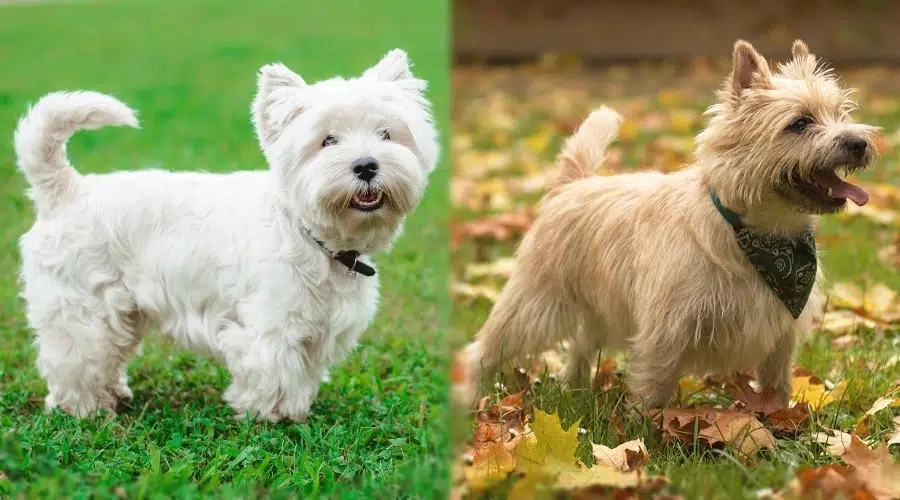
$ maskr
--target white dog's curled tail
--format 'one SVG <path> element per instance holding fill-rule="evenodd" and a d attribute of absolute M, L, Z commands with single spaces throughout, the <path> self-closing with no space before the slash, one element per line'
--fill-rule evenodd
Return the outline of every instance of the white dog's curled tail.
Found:
<path fill-rule="evenodd" d="M 32 187 L 30 194 L 38 211 L 49 210 L 71 199 L 74 194 L 79 175 L 68 161 L 65 146 L 69 138 L 79 129 L 95 129 L 107 126 L 129 126 L 137 128 L 139 124 L 134 111 L 117 99 L 101 93 L 86 91 L 72 92 L 54 92 L 42 97 L 19 122 L 14 137 L 14 145 L 18 165 Z"/>
<path fill-rule="evenodd" d="M 572 136 L 568 138 L 557 158 L 557 163 L 561 169 L 560 175 L 556 181 L 555 187 L 594 175 L 605 159 L 607 147 L 616 139 L 622 119 L 620 115 L 610 107 L 602 106 L 589 115 Z"/>

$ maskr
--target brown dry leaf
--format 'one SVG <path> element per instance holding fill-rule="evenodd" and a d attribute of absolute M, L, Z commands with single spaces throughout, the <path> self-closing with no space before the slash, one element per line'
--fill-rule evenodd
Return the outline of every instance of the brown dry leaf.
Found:
<path fill-rule="evenodd" d="M 592 444 L 592 452 L 597 465 L 607 466 L 623 472 L 627 472 L 641 470 L 649 458 L 649 455 L 644 444 L 643 439 L 637 439 L 620 444 L 614 448 L 610 448 L 604 445 Z"/>
<path fill-rule="evenodd" d="M 775 448 L 775 438 L 753 414 L 703 407 L 698 407 L 691 409 L 664 409 L 657 415 L 663 434 L 664 440 L 676 439 L 686 443 L 693 443 L 696 428 L 698 441 L 711 447 L 723 444 L 733 446 L 742 452 L 744 457 L 751 457 L 761 448 Z"/>
<path fill-rule="evenodd" d="M 869 427 L 868 425 L 871 417 L 877 413 L 887 408 L 900 406 L 900 398 L 891 396 L 886 396 L 877 399 L 866 413 L 858 418 L 854 428 L 854 433 L 864 437 L 869 435 Z"/>
<path fill-rule="evenodd" d="M 852 441 L 852 435 L 836 430 L 825 430 L 827 431 L 816 433 L 813 437 L 813 441 L 826 445 L 826 449 L 829 455 L 838 457 L 844 454 L 849 447 Z"/>
<path fill-rule="evenodd" d="M 529 432 L 523 398 L 524 393 L 517 393 L 506 396 L 496 403 L 491 403 L 492 397 L 481 398 L 476 416 L 476 426 L 468 455 L 472 457 L 472 464 L 464 469 L 465 480 L 470 488 L 477 490 L 483 489 L 498 481 L 505 479 L 515 467 L 514 451 L 522 437 Z"/>
<path fill-rule="evenodd" d="M 780 436 L 786 436 L 795 435 L 798 431 L 800 427 L 808 422 L 810 417 L 810 408 L 808 404 L 800 403 L 790 408 L 778 410 L 772 413 L 765 415 L 764 420 L 768 427 L 770 427 L 774 434 Z"/>
<path fill-rule="evenodd" d="M 779 403 L 774 389 L 766 388 L 758 393 L 751 385 L 752 377 L 742 374 L 738 374 L 730 378 L 726 386 L 726 390 L 735 400 L 740 402 L 745 410 L 764 415 L 783 409 L 783 405 Z"/>
<path fill-rule="evenodd" d="M 617 367 L 617 363 L 615 359 L 609 358 L 602 361 L 599 366 L 595 377 L 594 386 L 604 391 L 608 391 L 614 387 L 617 381 L 615 371 Z"/>
<path fill-rule="evenodd" d="M 795 479 L 783 490 L 772 497 L 777 500 L 798 500 L 819 498 L 823 499 L 844 498 L 855 500 L 873 500 L 877 497 L 866 491 L 863 482 L 846 467 L 839 464 L 831 464 L 817 469 L 802 467 L 797 470 Z"/>
<path fill-rule="evenodd" d="M 515 465 L 515 461 L 511 452 L 506 445 L 499 443 L 491 443 L 483 448 L 478 454 L 474 456 L 472 465 L 464 469 L 464 477 L 467 484 L 474 490 L 480 490 L 506 478 L 509 473 L 513 471 Z"/>
<path fill-rule="evenodd" d="M 530 227 L 533 219 L 529 211 L 522 210 L 502 213 L 471 221 L 461 224 L 451 224 L 451 247 L 456 248 L 463 242 L 473 239 L 490 239 L 498 241 L 507 241 L 519 236 Z"/>
<path fill-rule="evenodd" d="M 888 435 L 886 444 L 889 446 L 896 444 L 900 445 L 900 416 L 894 418 L 893 422 L 895 427 L 894 431 L 889 435 Z"/>
<path fill-rule="evenodd" d="M 858 475 L 865 485 L 867 490 L 877 499 L 893 499 L 900 498 L 900 463 L 895 463 L 886 445 L 882 445 L 873 451 L 858 438 L 853 435 L 851 443 L 846 452 L 840 457 L 843 461 L 854 468 L 854 473 Z"/>
<path fill-rule="evenodd" d="M 709 446 L 713 446 L 720 442 L 729 444 L 740 450 L 743 456 L 747 457 L 751 456 L 761 449 L 766 448 L 774 448 L 776 444 L 775 439 L 771 432 L 765 428 L 761 422 L 751 415 L 740 413 L 725 413 L 709 423 L 712 424 L 705 429 L 700 430 L 699 435 L 707 438 Z"/>

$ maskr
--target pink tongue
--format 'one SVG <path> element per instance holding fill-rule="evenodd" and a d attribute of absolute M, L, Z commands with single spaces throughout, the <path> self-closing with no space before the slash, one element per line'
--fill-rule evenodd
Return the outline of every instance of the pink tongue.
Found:
<path fill-rule="evenodd" d="M 367 203 L 373 202 L 377 200 L 377 193 L 370 193 L 366 192 L 368 193 L 364 193 L 359 196 L 360 201 Z"/>
<path fill-rule="evenodd" d="M 861 187 L 845 182 L 833 171 L 825 171 L 814 174 L 813 178 L 818 184 L 826 189 L 831 188 L 832 190 L 831 196 L 837 198 L 845 198 L 850 199 L 858 206 L 863 206 L 869 201 L 869 194 Z"/>

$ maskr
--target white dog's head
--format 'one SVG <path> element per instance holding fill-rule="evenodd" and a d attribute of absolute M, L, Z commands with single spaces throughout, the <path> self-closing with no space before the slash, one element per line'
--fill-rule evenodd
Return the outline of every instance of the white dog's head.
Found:
<path fill-rule="evenodd" d="M 279 185 L 279 194 L 288 210 L 319 238 L 325 240 L 331 250 L 356 250 L 364 252 L 387 249 L 401 227 L 404 218 L 423 198 L 428 174 L 434 169 L 438 154 L 438 145 L 429 102 L 423 95 L 427 82 L 413 77 L 405 51 L 394 49 L 360 77 L 351 79 L 337 77 L 310 84 L 281 64 L 267 65 L 260 69 L 257 95 L 252 106 L 252 117 L 262 150 Z"/>

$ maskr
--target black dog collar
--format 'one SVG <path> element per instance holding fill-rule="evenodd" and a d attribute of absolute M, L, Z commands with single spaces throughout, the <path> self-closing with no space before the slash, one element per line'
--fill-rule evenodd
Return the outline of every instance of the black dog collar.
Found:
<path fill-rule="evenodd" d="M 324 242 L 314 237 L 309 229 L 304 228 L 309 235 L 328 256 L 348 268 L 347 276 L 353 276 L 357 273 L 370 277 L 375 275 L 375 269 L 367 264 L 359 260 L 361 253 L 355 250 L 347 251 L 333 252 L 327 248 Z"/>

